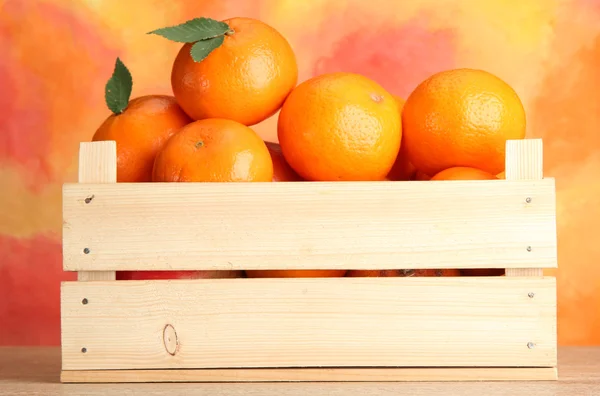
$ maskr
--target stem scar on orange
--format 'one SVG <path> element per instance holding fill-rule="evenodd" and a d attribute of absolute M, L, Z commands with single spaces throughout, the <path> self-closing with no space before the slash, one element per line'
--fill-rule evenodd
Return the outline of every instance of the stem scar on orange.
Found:
<path fill-rule="evenodd" d="M 260 21 L 249 18 L 236 17 L 222 21 L 205 18 L 196 18 L 179 25 L 158 29 L 151 32 L 173 41 L 184 43 L 173 64 L 171 79 L 173 92 L 179 104 L 189 116 L 196 120 L 208 118 L 224 118 L 234 120 L 248 126 L 256 124 L 275 114 L 297 82 L 298 68 L 294 52 L 288 41 L 274 28 Z"/>
<path fill-rule="evenodd" d="M 418 85 L 406 100 L 402 115 L 403 142 L 410 161 L 418 171 L 429 175 L 433 175 L 447 168 L 460 166 L 477 168 L 495 175 L 504 169 L 506 141 L 510 139 L 524 139 L 526 132 L 526 117 L 523 105 L 516 92 L 505 82 L 496 76 L 486 71 L 471 69 L 455 69 L 436 73 Z"/>
<path fill-rule="evenodd" d="M 271 182 L 273 175 L 273 164 L 267 147 L 262 139 L 250 128 L 235 121 L 224 119 L 206 119 L 193 122 L 184 127 L 168 141 L 156 157 L 153 170 L 153 181 L 158 182 Z"/>
<path fill-rule="evenodd" d="M 152 178 L 152 170 L 156 154 L 170 137 L 183 127 L 192 121 L 179 106 L 174 97 L 165 95 L 148 95 L 129 100 L 132 89 L 133 81 L 129 71 L 119 58 L 117 58 L 112 77 L 107 83 L 105 96 L 106 104 L 113 113 L 101 125 L 92 137 L 92 141 L 101 141 L 112 140 L 116 141 L 117 157 L 117 182 L 149 182 Z"/>

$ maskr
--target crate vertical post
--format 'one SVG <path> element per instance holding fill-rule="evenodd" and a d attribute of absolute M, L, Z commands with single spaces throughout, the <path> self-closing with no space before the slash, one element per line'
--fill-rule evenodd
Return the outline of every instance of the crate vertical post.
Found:
<path fill-rule="evenodd" d="M 506 144 L 505 177 L 508 180 L 539 180 L 543 179 L 543 144 L 542 139 L 525 139 L 523 140 L 509 140 Z M 507 268 L 505 271 L 506 276 L 528 276 L 543 277 L 543 268 Z M 536 205 L 533 201 L 534 197 L 524 197 L 524 203 L 528 205 Z M 524 245 L 524 249 L 531 251 L 536 247 Z"/>
<path fill-rule="evenodd" d="M 98 142 L 84 142 L 80 143 L 79 158 L 79 167 L 78 182 L 83 184 L 88 183 L 117 183 L 117 170 L 116 141 L 100 141 Z M 78 281 L 100 281 L 115 280 L 116 276 L 115 271 L 78 271 Z M 94 195 L 82 198 L 86 205 L 94 205 Z M 82 254 L 93 254 L 88 247 L 82 247 Z"/>

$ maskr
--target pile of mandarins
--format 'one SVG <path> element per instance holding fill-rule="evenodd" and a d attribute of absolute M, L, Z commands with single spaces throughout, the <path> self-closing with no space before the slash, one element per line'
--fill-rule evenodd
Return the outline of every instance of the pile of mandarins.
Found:
<path fill-rule="evenodd" d="M 236 18 L 220 21 L 207 18 L 196 18 L 181 24 L 149 32 L 183 44 L 173 63 L 171 78 L 173 95 L 149 95 L 130 100 L 133 79 L 125 65 L 118 58 L 112 76 L 106 85 L 106 103 L 112 113 L 94 134 L 92 141 L 113 140 L 117 142 L 117 181 L 122 182 L 259 182 L 497 179 L 503 175 L 506 139 L 524 139 L 526 122 L 523 105 L 514 90 L 505 82 L 484 70 L 458 69 L 439 72 L 422 81 L 405 100 L 388 91 L 375 81 L 359 74 L 342 72 L 319 75 L 298 84 L 298 68 L 295 55 L 288 41 L 272 27 L 256 19 Z M 245 271 L 248 277 L 358 276 L 419 276 L 492 275 L 494 271 L 420 270 L 399 270 L 389 271 Z M 226 277 L 244 276 L 242 271 L 187 271 L 175 273 L 166 272 L 120 272 L 118 279 Z M 265 141 L 249 127 L 278 113 L 278 143 Z"/>

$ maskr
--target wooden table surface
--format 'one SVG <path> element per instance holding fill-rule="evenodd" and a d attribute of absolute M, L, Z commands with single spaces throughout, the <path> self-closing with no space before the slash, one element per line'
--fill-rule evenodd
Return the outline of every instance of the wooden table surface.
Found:
<path fill-rule="evenodd" d="M 8 396 L 15 395 L 47 396 L 58 395 L 200 395 L 220 396 L 225 395 L 276 395 L 280 396 L 307 395 L 350 396 L 355 394 L 363 396 L 408 394 L 415 395 L 444 395 L 487 396 L 506 395 L 517 396 L 521 395 L 534 396 L 557 395 L 580 396 L 600 396 L 600 347 L 564 347 L 559 349 L 559 380 L 548 382 L 451 382 L 351 383 L 194 383 L 130 384 L 63 384 L 59 383 L 60 363 L 60 352 L 59 348 L 23 347 L 0 347 L 0 395 Z"/>

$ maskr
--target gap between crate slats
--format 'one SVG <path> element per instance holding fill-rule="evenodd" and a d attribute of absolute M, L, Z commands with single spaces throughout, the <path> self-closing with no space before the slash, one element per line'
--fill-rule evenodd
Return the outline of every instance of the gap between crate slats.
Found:
<path fill-rule="evenodd" d="M 234 369 L 141 370 L 113 370 L 61 371 L 61 382 L 68 383 L 110 383 L 193 382 L 334 382 L 338 381 L 349 382 L 385 382 L 408 381 L 548 381 L 557 379 L 557 369 L 553 367 L 520 368 L 512 367 L 488 368 L 484 367 L 470 368 L 434 368 L 292 368 Z"/>
<path fill-rule="evenodd" d="M 439 367 L 443 366 L 520 367 L 556 367 L 556 278 L 520 278 L 492 277 L 486 278 L 343 278 L 283 279 L 225 279 L 157 281 L 68 282 L 62 284 L 62 353 L 64 370 L 256 367 Z M 164 338 L 166 326 L 172 326 L 177 338 L 174 355 Z"/>

